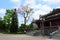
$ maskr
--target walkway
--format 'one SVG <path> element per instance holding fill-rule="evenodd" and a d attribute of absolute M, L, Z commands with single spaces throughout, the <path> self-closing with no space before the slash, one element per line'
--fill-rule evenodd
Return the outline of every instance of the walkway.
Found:
<path fill-rule="evenodd" d="M 0 32 L 0 40 L 56 40 L 54 39 L 49 39 L 48 37 L 40 36 L 31 36 L 23 34 L 1 34 Z"/>

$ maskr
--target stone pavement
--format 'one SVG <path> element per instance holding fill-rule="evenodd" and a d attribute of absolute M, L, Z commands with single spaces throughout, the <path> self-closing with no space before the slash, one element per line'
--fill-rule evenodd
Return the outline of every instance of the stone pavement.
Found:
<path fill-rule="evenodd" d="M 58 40 L 56 39 L 49 39 L 48 37 L 44 36 L 31 36 L 24 34 L 1 34 L 0 32 L 0 40 Z"/>

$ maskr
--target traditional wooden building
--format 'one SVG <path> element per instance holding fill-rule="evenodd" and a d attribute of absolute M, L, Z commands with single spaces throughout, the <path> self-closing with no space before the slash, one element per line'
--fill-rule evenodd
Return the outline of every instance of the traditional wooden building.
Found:
<path fill-rule="evenodd" d="M 38 26 L 38 27 L 41 31 L 43 34 L 48 35 L 53 32 L 59 29 L 60 27 L 60 9 L 55 9 L 46 15 L 41 16 L 40 19 L 35 21 L 35 22 Z"/>

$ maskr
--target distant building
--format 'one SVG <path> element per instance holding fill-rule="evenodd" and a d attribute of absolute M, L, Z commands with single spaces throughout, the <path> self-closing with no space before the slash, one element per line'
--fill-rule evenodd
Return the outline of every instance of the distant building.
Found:
<path fill-rule="evenodd" d="M 39 20 L 34 20 L 36 21 L 32 22 L 37 24 L 39 29 L 43 31 L 41 32 L 46 35 L 48 35 L 53 32 L 59 29 L 60 27 L 60 9 L 55 9 L 46 15 L 41 16 Z"/>

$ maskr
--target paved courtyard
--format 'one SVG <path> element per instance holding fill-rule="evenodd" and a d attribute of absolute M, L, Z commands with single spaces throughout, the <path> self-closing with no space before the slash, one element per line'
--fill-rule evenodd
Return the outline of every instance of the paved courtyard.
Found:
<path fill-rule="evenodd" d="M 48 37 L 42 36 L 31 36 L 24 34 L 1 34 L 0 32 L 0 40 L 57 40 L 55 39 L 49 39 Z"/>

